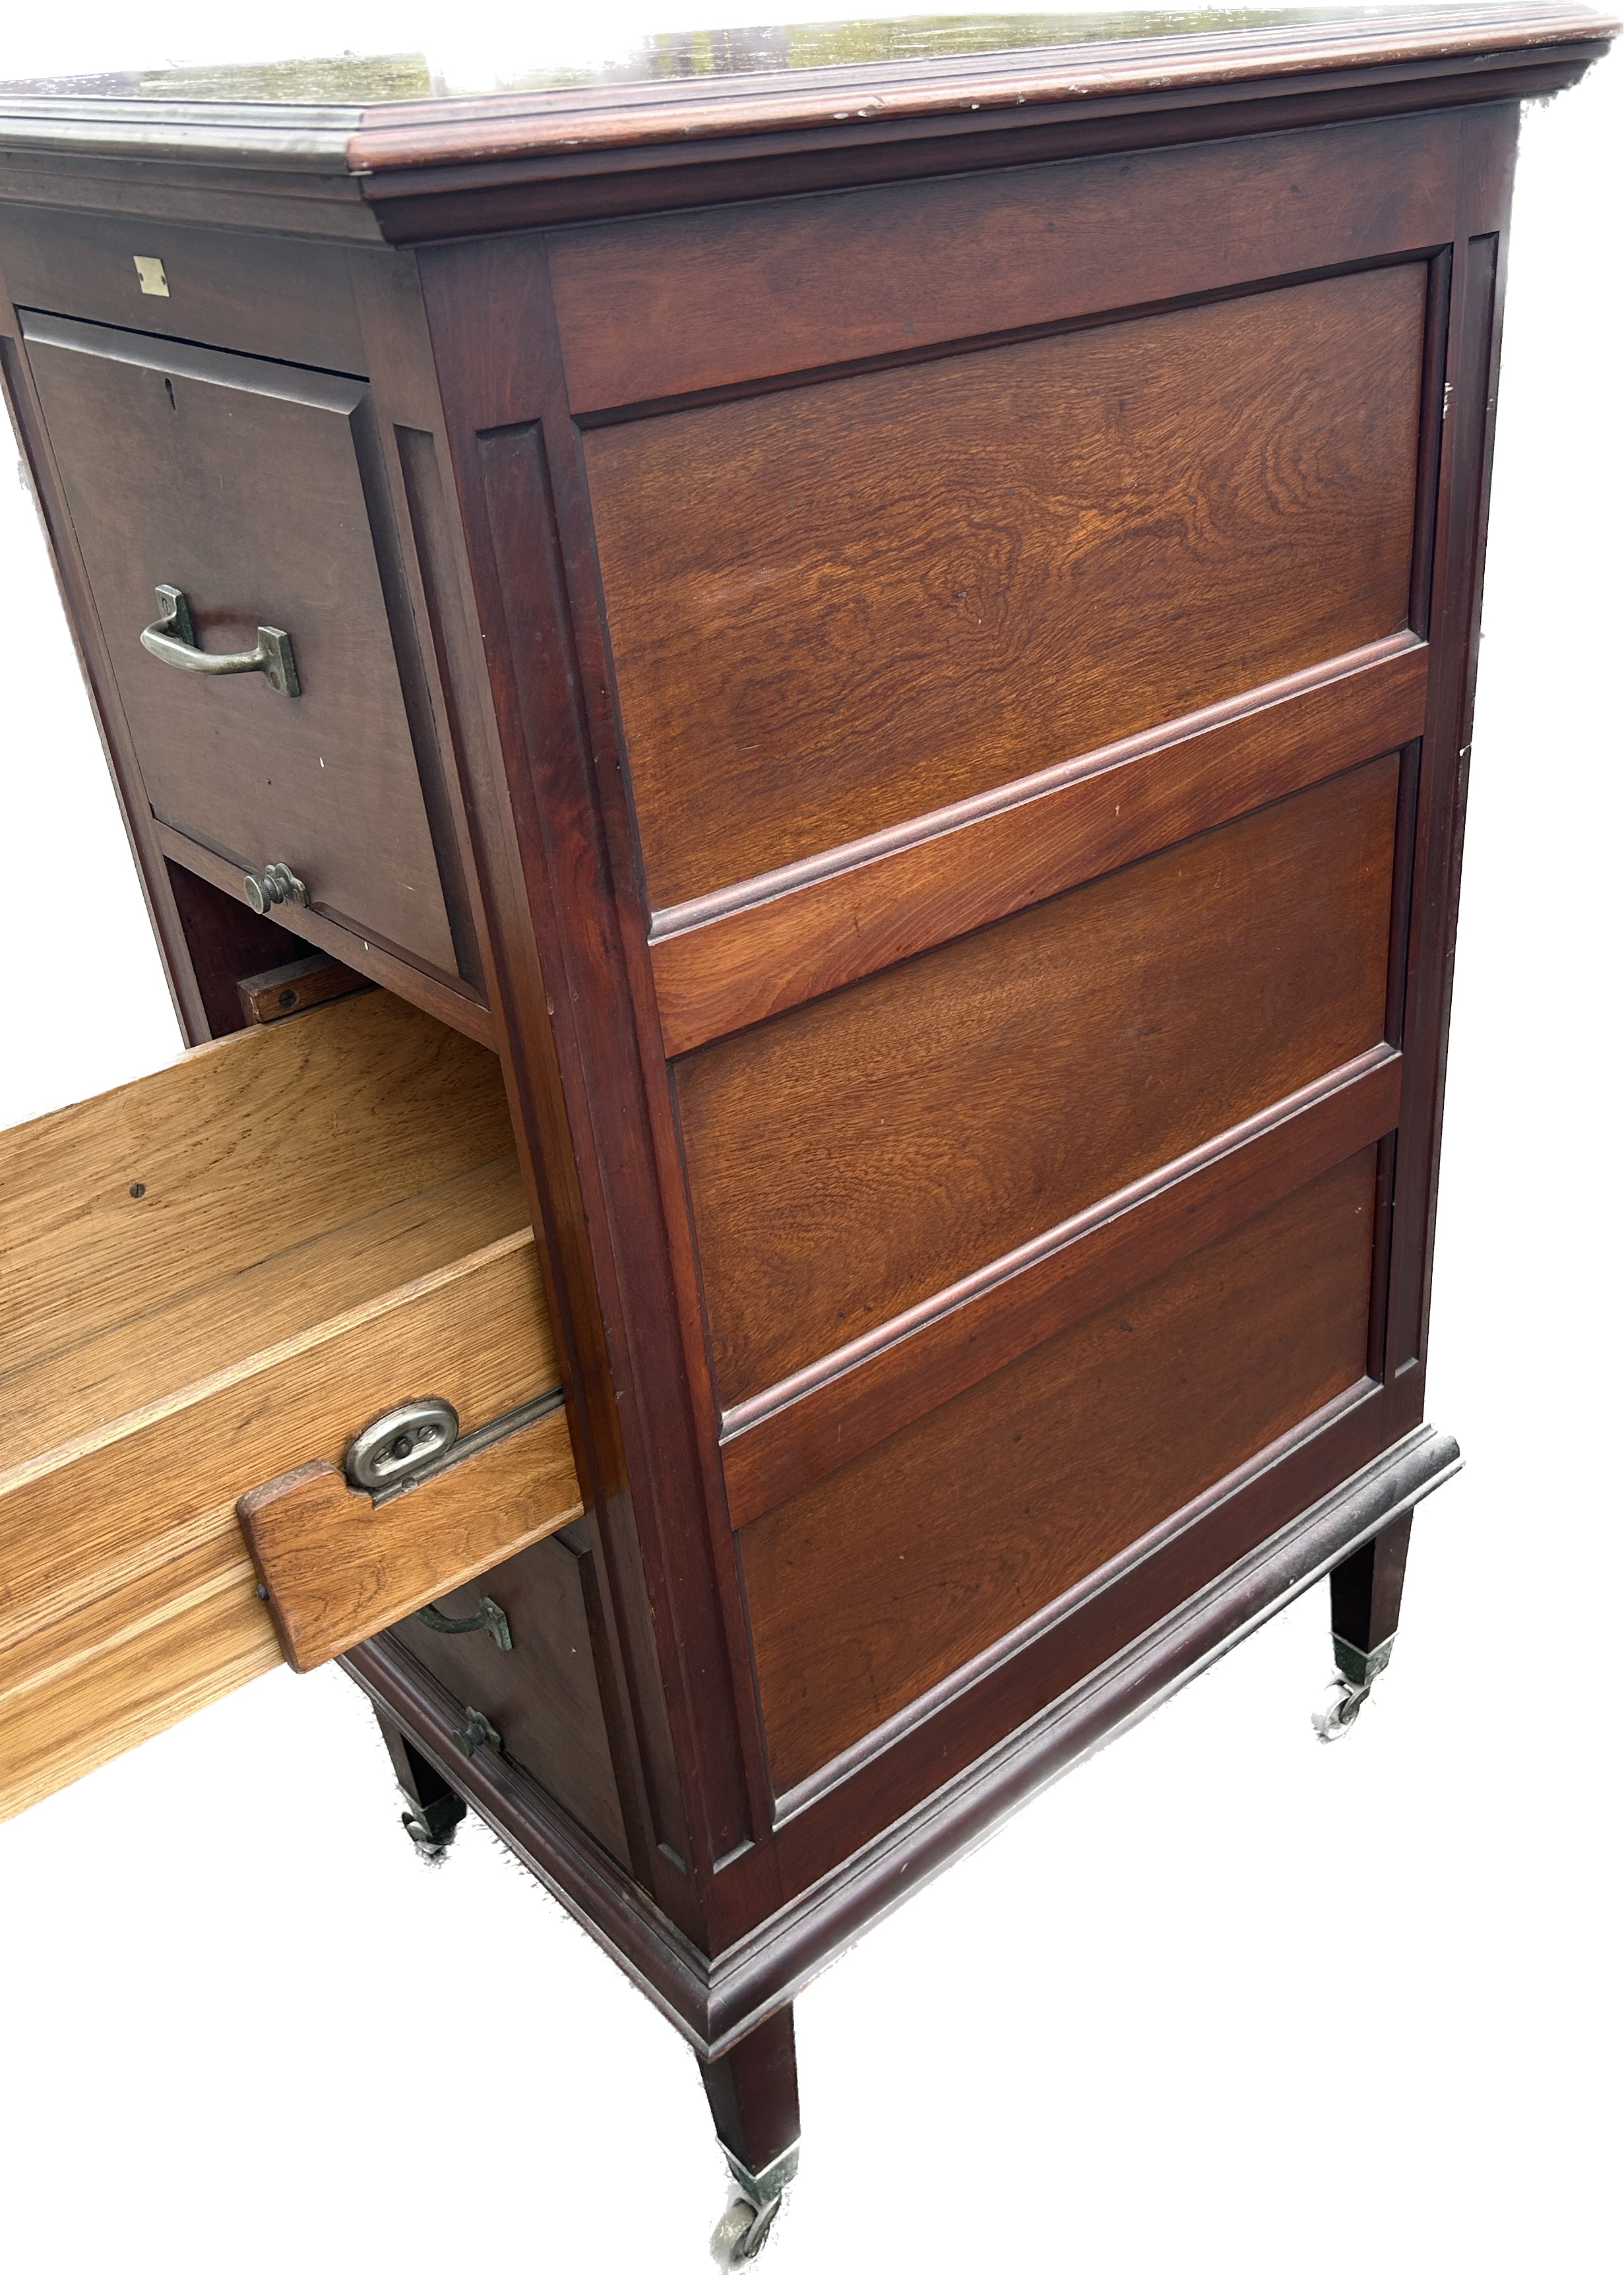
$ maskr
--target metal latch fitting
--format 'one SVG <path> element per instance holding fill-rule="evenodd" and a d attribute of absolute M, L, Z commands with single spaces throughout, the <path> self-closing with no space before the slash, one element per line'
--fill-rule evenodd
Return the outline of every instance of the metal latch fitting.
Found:
<path fill-rule="evenodd" d="M 375 1493 L 404 1483 L 443 1455 L 457 1441 L 460 1422 L 456 1410 L 443 1397 L 426 1396 L 409 1400 L 377 1417 L 359 1433 L 345 1450 L 344 1467 L 351 1484 L 358 1488 Z"/>
<path fill-rule="evenodd" d="M 307 908 L 310 904 L 309 889 L 302 880 L 295 876 L 285 863 L 271 862 L 262 873 L 245 873 L 243 881 L 245 899 L 257 914 L 266 915 L 273 905 L 284 904 Z"/>
<path fill-rule="evenodd" d="M 454 1742 L 470 1758 L 483 1747 L 487 1746 L 499 1754 L 503 1749 L 500 1732 L 481 1711 L 471 1709 L 462 1727 L 453 1733 Z"/>

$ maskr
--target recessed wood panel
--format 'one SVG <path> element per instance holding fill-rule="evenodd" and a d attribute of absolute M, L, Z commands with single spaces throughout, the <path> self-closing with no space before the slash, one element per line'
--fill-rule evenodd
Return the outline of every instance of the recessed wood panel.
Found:
<path fill-rule="evenodd" d="M 1397 762 L 1388 757 L 701 1051 L 678 1063 L 676 1086 L 721 1404 L 732 1407 L 1380 1042 L 1384 1027 Z"/>
<path fill-rule="evenodd" d="M 727 1415 L 721 1449 L 730 1523 L 738 1531 L 906 1425 L 1262 1212 L 1354 1153 L 1383 1138 L 1397 1125 L 1403 1071 L 1401 1055 L 1384 1044 L 1333 1075 L 1130 1185 L 910 1314 L 903 1333 L 895 1324 Z"/>
<path fill-rule="evenodd" d="M 1408 618 L 1426 269 L 1409 263 L 598 430 L 584 440 L 648 893 L 656 908 L 682 903 L 953 802 L 1396 632 Z"/>
<path fill-rule="evenodd" d="M 774 1783 L 782 1793 L 831 1760 L 1363 1377 L 1370 1289 L 1376 1156 L 1361 1153 L 1239 1229 L 900 1432 L 738 1536 Z"/>
<path fill-rule="evenodd" d="M 553 233 L 548 251 L 572 407 L 586 412 L 1077 317 L 1437 245 L 1452 235 L 1461 140 L 1457 119 L 1438 114 L 1333 125 L 1314 134 L 1259 136 L 808 196 L 719 204 L 705 210 L 606 222 Z M 1179 225 L 1145 226 L 1157 206 Z"/>

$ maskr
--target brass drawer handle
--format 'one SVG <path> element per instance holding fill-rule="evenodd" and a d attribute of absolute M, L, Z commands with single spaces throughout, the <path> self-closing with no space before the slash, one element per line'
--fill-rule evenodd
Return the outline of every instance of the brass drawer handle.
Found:
<path fill-rule="evenodd" d="M 277 692 L 297 698 L 301 692 L 291 639 L 284 631 L 263 625 L 258 627 L 258 645 L 252 652 L 209 653 L 200 648 L 187 598 L 180 587 L 160 584 L 155 590 L 160 613 L 155 622 L 141 630 L 141 646 L 158 661 L 181 670 L 208 676 L 262 671 Z"/>
<path fill-rule="evenodd" d="M 503 1609 L 487 1596 L 481 1596 L 476 1616 L 462 1619 L 451 1618 L 441 1613 L 432 1604 L 420 1608 L 417 1614 L 419 1620 L 435 1632 L 449 1636 L 483 1632 L 491 1636 L 499 1651 L 510 1652 L 513 1648 L 510 1625 Z"/>

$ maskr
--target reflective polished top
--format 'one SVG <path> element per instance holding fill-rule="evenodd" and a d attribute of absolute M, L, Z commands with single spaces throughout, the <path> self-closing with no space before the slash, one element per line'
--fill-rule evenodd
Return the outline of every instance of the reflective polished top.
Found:
<path fill-rule="evenodd" d="M 1602 42 L 1617 27 L 1589 9 L 1552 0 L 1480 0 L 1480 4 L 1155 8 L 1069 13 L 988 7 L 963 14 L 810 10 L 776 26 L 745 20 L 748 0 L 713 8 L 706 26 L 676 29 L 651 0 L 625 7 L 540 16 L 525 34 L 493 33 L 472 11 L 461 21 L 435 0 L 399 0 L 400 51 L 369 55 L 341 48 L 349 0 L 284 18 L 286 41 L 318 22 L 337 52 L 265 57 L 268 19 L 251 11 L 233 25 L 208 19 L 210 49 L 194 61 L 173 54 L 188 28 L 130 13 L 130 60 L 94 74 L 50 65 L 80 52 L 72 32 L 36 16 L 5 47 L 36 59 L 29 72 L 0 80 L 0 148 L 62 148 L 144 157 L 225 158 L 359 172 L 567 151 L 1064 102 L 1360 69 L 1393 70 L 1444 58 L 1452 69 L 1506 51 Z"/>
<path fill-rule="evenodd" d="M 459 34 L 442 19 L 428 26 L 422 52 L 342 53 L 291 58 L 164 61 L 105 72 L 0 80 L 0 93 L 133 100 L 366 105 L 880 64 L 918 63 L 1039 49 L 1175 38 L 1186 41 L 1285 26 L 1302 32 L 1414 21 L 1417 9 L 1389 4 L 1058 11 L 987 8 L 967 13 L 865 14 L 810 8 L 790 23 L 729 25 L 721 9 L 703 27 L 669 28 L 663 14 L 646 29 L 631 13 L 599 12 L 575 26 L 559 19 L 503 48 Z M 1477 21 L 1526 11 L 1490 6 L 1471 12 Z M 262 19 L 248 36 L 265 41 Z"/>

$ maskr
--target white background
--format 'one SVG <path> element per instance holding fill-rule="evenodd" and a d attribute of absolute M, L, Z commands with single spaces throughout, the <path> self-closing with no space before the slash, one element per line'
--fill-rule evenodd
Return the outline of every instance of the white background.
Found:
<path fill-rule="evenodd" d="M 1319 1591 L 878 1929 L 800 2000 L 804 2169 L 764 2264 L 785 2275 L 882 2263 L 941 2274 L 1025 2260 L 1108 2275 L 1368 2275 L 1601 2269 L 1617 2254 L 1616 1665 L 1620 1648 L 1615 1318 L 1618 534 L 1619 68 L 1526 119 L 1507 329 L 1443 1182 L 1429 1413 L 1462 1439 L 1469 1466 L 1418 1517 L 1398 1654 L 1350 1742 L 1319 1749 L 1306 1719 L 1331 1670 Z M 675 2034 L 477 1824 L 436 1871 L 409 1852 L 369 1709 L 341 1674 L 274 1674 L 0 1828 L 0 2136 L 5 2256 L 20 2275 L 514 2269 L 700 2270 L 722 2180 L 692 2061 Z M 5 464 L 0 485 L 0 670 L 3 674 L 0 1123 L 159 1066 L 178 1040 L 29 501 Z M 0 34 L 0 75 L 131 60 L 139 18 L 70 10 Z M 412 11 L 353 8 L 277 20 L 278 51 L 416 44 Z"/>

